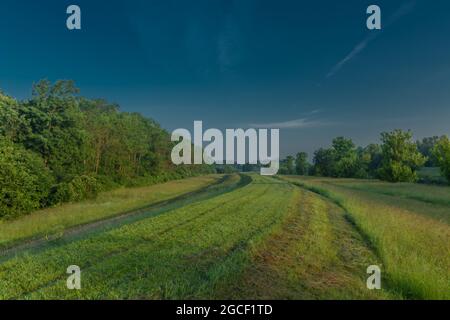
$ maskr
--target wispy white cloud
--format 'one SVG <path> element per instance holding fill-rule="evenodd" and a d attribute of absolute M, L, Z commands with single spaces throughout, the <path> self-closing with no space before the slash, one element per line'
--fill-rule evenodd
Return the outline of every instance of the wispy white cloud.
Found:
<path fill-rule="evenodd" d="M 322 112 L 322 110 L 320 109 L 315 109 L 311 111 L 310 110 L 309 114 L 317 114 Z"/>
<path fill-rule="evenodd" d="M 258 123 L 250 124 L 249 127 L 256 128 L 279 129 L 285 129 L 304 128 L 308 128 L 317 127 L 329 124 L 330 123 L 322 121 L 316 120 L 311 120 L 307 118 L 298 118 L 300 119 L 296 119 L 282 122 L 262 123 Z"/>
<path fill-rule="evenodd" d="M 362 41 L 355 46 L 352 51 L 334 66 L 326 76 L 326 78 L 329 78 L 333 76 L 347 63 L 351 60 L 362 51 L 366 48 L 369 43 L 376 38 L 379 33 L 374 33 L 372 34 L 371 34 Z"/>
<path fill-rule="evenodd" d="M 326 76 L 327 79 L 333 76 L 346 64 L 350 61 L 366 48 L 368 45 L 380 35 L 382 31 L 377 31 L 371 31 L 363 40 L 356 44 L 356 46 L 341 60 L 335 65 L 333 67 Z M 404 4 L 388 18 L 386 23 L 384 23 L 382 30 L 386 29 L 388 27 L 402 17 L 410 13 L 414 8 L 416 1 L 411 1 Z"/>

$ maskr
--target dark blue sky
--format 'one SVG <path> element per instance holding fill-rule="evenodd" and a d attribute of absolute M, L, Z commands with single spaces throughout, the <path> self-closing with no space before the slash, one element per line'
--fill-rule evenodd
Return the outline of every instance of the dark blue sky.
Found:
<path fill-rule="evenodd" d="M 32 82 L 42 79 L 74 79 L 84 96 L 103 98 L 119 103 L 123 111 L 137 111 L 154 118 L 169 130 L 180 127 L 191 128 L 193 120 L 204 120 L 204 127 L 230 128 L 256 126 L 281 126 L 281 149 L 283 155 L 301 150 L 312 151 L 321 146 L 327 146 L 332 138 L 338 135 L 351 136 L 359 145 L 377 141 L 380 132 L 395 128 L 412 129 L 417 138 L 431 135 L 450 134 L 450 1 L 444 0 L 335 1 L 265 0 L 178 0 L 140 1 L 46 0 L 40 1 L 2 0 L 0 4 L 0 87 L 5 93 L 21 98 L 29 97 Z M 383 31 L 369 31 L 366 27 L 366 7 L 371 4 L 380 5 L 382 12 Z M 82 9 L 82 31 L 66 30 L 66 7 L 77 3 Z"/>

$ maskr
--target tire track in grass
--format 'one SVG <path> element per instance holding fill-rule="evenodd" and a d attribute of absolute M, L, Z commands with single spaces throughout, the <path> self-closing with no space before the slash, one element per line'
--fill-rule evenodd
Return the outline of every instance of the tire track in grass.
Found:
<path fill-rule="evenodd" d="M 111 291 L 124 283 L 119 280 L 123 277 L 126 277 L 126 284 L 124 290 L 138 290 L 141 286 L 141 279 L 137 275 L 138 279 L 133 281 L 129 274 L 130 272 L 128 266 L 124 265 L 124 261 L 132 261 L 134 256 L 147 252 L 152 252 L 152 255 L 158 256 L 158 254 L 154 252 L 159 252 L 168 245 L 170 246 L 170 241 L 173 240 L 173 235 L 168 235 L 165 239 L 158 239 L 158 241 L 154 241 L 149 244 L 145 244 L 139 247 L 135 247 L 133 251 L 128 252 L 123 256 L 115 256 L 109 261 L 103 261 L 99 264 L 94 266 L 96 270 L 87 277 L 89 277 L 86 281 L 90 283 L 101 283 L 101 285 L 103 292 L 108 292 L 109 296 L 113 294 Z M 243 204 L 236 204 L 236 208 L 240 208 L 237 210 L 228 210 L 228 208 L 221 208 L 221 210 L 214 209 L 218 212 L 213 213 L 207 217 L 203 217 L 208 226 L 209 230 L 215 226 L 213 225 L 222 225 L 222 222 L 233 217 L 237 218 L 244 212 L 246 207 L 255 207 L 255 202 L 261 202 L 257 200 L 267 198 L 267 192 L 271 189 L 267 186 L 262 193 L 257 197 L 253 197 L 252 201 L 247 201 Z M 239 251 L 246 242 L 250 239 L 252 239 L 254 234 L 261 232 L 261 228 L 259 228 L 246 239 L 241 240 L 236 243 L 225 253 L 225 258 L 214 257 L 213 262 L 215 265 L 220 260 L 219 264 L 228 257 L 230 251 L 235 252 Z M 169 255 L 169 260 L 165 259 L 164 264 L 169 268 L 174 266 L 177 261 L 185 266 L 186 262 L 182 256 L 172 257 Z M 104 295 L 96 296 L 95 291 L 92 293 L 87 292 L 88 296 L 81 294 L 83 298 L 104 298 Z M 149 268 L 148 264 L 140 259 L 135 263 L 142 264 L 143 269 Z M 119 266 L 123 268 L 125 266 L 125 271 L 117 275 L 117 267 Z M 61 294 L 67 293 L 69 296 L 73 293 L 69 293 L 60 286 Z M 191 228 L 184 228 L 184 234 L 190 234 Z M 259 210 L 262 210 L 268 205 L 264 203 L 260 206 Z M 191 225 L 193 231 L 200 226 L 191 224 Z M 175 289 L 168 289 L 169 291 L 183 290 L 175 286 Z M 180 244 L 184 243 L 182 239 L 178 239 L 179 234 L 176 239 Z M 138 274 L 146 278 L 150 275 L 146 274 L 142 275 L 142 271 Z M 188 263 L 185 268 L 193 267 Z M 206 262 L 202 259 L 201 266 Z M 197 221 L 202 226 L 206 226 L 206 225 Z M 189 246 L 194 244 L 190 243 L 187 248 L 191 248 Z M 100 280 L 95 278 L 100 275 Z M 52 288 L 51 292 L 58 289 Z M 167 248 L 163 251 L 167 253 Z M 185 270 L 179 272 L 189 272 Z M 203 281 L 208 281 L 206 277 Z M 169 299 L 174 297 L 169 295 Z M 255 211 L 251 212 L 253 216 Z M 205 268 L 210 268 L 206 266 L 202 266 Z M 196 269 L 191 271 L 195 273 Z M 92 281 L 93 278 L 98 281 Z M 161 266 L 159 271 L 162 272 Z M 43 296 L 37 295 L 38 298 Z M 162 293 L 163 297 L 166 294 Z M 272 221 L 268 224 L 271 225 Z M 135 298 L 135 296 L 130 297 Z"/>
<path fill-rule="evenodd" d="M 228 175 L 214 183 L 201 189 L 186 193 L 171 199 L 161 201 L 145 207 L 118 214 L 108 218 L 69 228 L 65 230 L 63 235 L 55 235 L 48 237 L 35 238 L 19 244 L 0 250 L 0 263 L 4 262 L 13 257 L 25 252 L 31 252 L 35 253 L 49 248 L 61 246 L 76 240 L 98 233 L 107 231 L 124 225 L 133 223 L 137 221 L 153 217 L 192 203 L 199 202 L 243 187 L 250 183 L 251 179 L 247 176 L 240 175 L 240 180 L 236 183 L 226 184 L 232 177 Z"/>
<path fill-rule="evenodd" d="M 262 192 L 258 195 L 252 195 L 252 199 L 253 198 L 263 197 L 268 188 L 266 188 L 265 187 L 264 192 Z M 136 250 L 139 248 L 135 246 L 129 250 L 124 251 L 124 252 L 131 251 L 131 249 Z M 122 253 L 120 251 L 119 253 L 111 257 L 113 258 L 118 255 Z M 222 208 L 223 209 L 224 207 L 221 203 L 218 207 Z M 83 267 L 83 270 L 87 269 L 85 268 L 87 267 Z M 240 197 L 239 199 L 235 199 L 237 200 L 241 200 Z M 232 203 L 229 201 L 228 199 L 228 203 Z M 152 238 L 155 238 L 153 235 Z M 144 242 L 144 246 L 146 245 Z M 161 239 L 156 239 L 158 240 L 160 240 Z M 209 221 L 211 221 L 210 218 Z M 174 228 L 170 229 L 173 230 L 173 229 Z M 155 239 L 151 239 L 154 240 L 156 240 Z"/>
<path fill-rule="evenodd" d="M 266 218 L 264 223 L 248 233 L 243 232 L 244 237 L 230 245 L 225 251 L 219 250 L 223 254 L 219 255 L 210 248 L 207 250 L 196 254 L 196 258 L 190 257 L 192 263 L 201 262 L 201 271 L 199 275 L 203 280 L 201 286 L 193 288 L 191 293 L 186 296 L 186 292 L 179 296 L 164 295 L 160 298 L 167 299 L 211 299 L 214 295 L 214 290 L 217 285 L 235 271 L 240 270 L 243 266 L 248 261 L 245 257 L 248 251 L 258 239 L 275 225 L 280 222 L 281 217 L 284 213 L 284 211 L 278 215 L 273 214 Z M 249 203 L 239 208 L 239 212 L 243 214 L 248 206 L 253 209 L 251 215 L 256 214 L 253 212 L 260 212 L 268 209 L 266 203 L 259 208 L 253 203 Z M 273 192 L 273 188 L 268 188 L 266 192 L 259 198 L 267 198 L 267 191 Z M 269 182 L 267 183 L 261 182 L 256 184 L 262 185 L 281 184 Z M 223 221 L 218 213 L 217 216 L 217 222 Z M 277 206 L 275 211 L 279 211 L 282 206 Z M 274 207 L 270 207 L 272 210 Z"/>
<path fill-rule="evenodd" d="M 277 177 L 278 180 L 284 181 L 304 190 L 311 192 L 333 204 L 343 211 L 343 216 L 348 224 L 357 232 L 366 247 L 370 249 L 379 261 L 383 261 L 380 253 L 378 249 L 371 240 L 367 233 L 363 231 L 355 221 L 351 214 L 350 214 L 342 203 L 331 196 L 324 190 L 316 188 L 317 187 L 307 185 L 299 181 L 293 181 L 289 179 L 283 180 L 285 179 Z"/>
<path fill-rule="evenodd" d="M 65 203 L 51 208 L 40 209 L 24 216 L 9 220 L 0 220 L 0 251 L 25 243 L 44 238 L 51 238 L 58 235 L 62 235 L 64 231 L 77 226 L 85 225 L 120 215 L 124 213 L 149 207 L 153 204 L 174 198 L 216 184 L 227 175 L 222 175 L 210 175 L 174 180 L 168 182 L 140 187 L 123 187 L 100 193 L 95 199 L 88 199 L 71 203 Z M 240 177 L 233 173 L 227 181 L 234 181 Z"/>
<path fill-rule="evenodd" d="M 295 182 L 305 188 L 323 195 L 346 209 L 350 221 L 354 221 L 354 227 L 359 230 L 372 245 L 383 264 L 383 285 L 405 298 L 412 299 L 444 299 L 449 296 L 448 292 L 450 287 L 449 258 L 450 249 L 449 245 L 450 233 L 447 224 L 437 221 L 431 217 L 421 216 L 393 204 L 386 203 L 378 197 L 353 192 L 328 185 L 321 184 L 322 181 L 311 180 L 306 182 L 302 181 Z"/>
<path fill-rule="evenodd" d="M 217 297 L 221 299 L 334 299 L 386 298 L 391 295 L 387 292 L 379 292 L 369 291 L 365 286 L 365 268 L 380 261 L 366 245 L 360 236 L 345 219 L 342 210 L 326 199 L 305 190 L 298 189 L 301 193 L 296 204 L 280 226 L 271 231 L 271 235 L 267 237 L 253 250 L 248 267 L 241 272 L 238 280 L 230 285 L 226 285 L 218 292 Z"/>
<path fill-rule="evenodd" d="M 245 196 L 245 193 L 241 193 L 238 198 L 236 197 L 230 201 L 227 199 L 219 204 L 215 207 L 201 212 L 195 216 L 187 219 L 188 220 L 181 223 L 179 222 L 174 226 L 170 227 L 156 234 L 146 236 L 146 238 L 152 237 L 159 236 L 177 228 L 179 228 L 187 224 L 191 223 L 200 218 L 206 215 L 210 212 L 218 208 L 223 208 L 233 203 L 238 201 Z M 88 263 L 84 265 L 83 270 L 89 268 L 102 261 L 123 253 L 129 251 L 134 250 L 139 243 L 145 243 L 149 241 L 145 239 L 139 239 L 130 244 L 128 242 L 122 250 L 115 250 L 94 260 L 91 259 Z M 28 285 L 28 290 L 23 290 L 20 294 L 13 297 L 14 298 L 18 298 L 25 295 L 29 294 L 37 290 L 50 286 L 59 280 L 60 280 L 68 276 L 62 272 L 66 271 L 62 269 L 60 275 L 54 277 L 48 281 L 43 285 L 36 287 L 30 288 Z M 260 194 L 252 195 L 253 198 L 261 197 L 267 189 L 263 189 L 265 190 Z M 193 205 L 195 209 L 196 206 L 201 206 L 202 202 Z M 128 228 L 133 228 L 133 225 L 124 226 Z M 139 221 L 138 223 L 146 223 L 146 221 Z M 3 270 L 4 274 L 7 270 Z M 15 267 L 13 265 L 10 269 Z M 240 192 L 236 190 L 237 193 Z"/>
<path fill-rule="evenodd" d="M 94 261 L 89 261 L 83 269 L 87 269 L 97 263 L 107 259 L 116 255 L 120 255 L 121 253 L 133 250 L 141 243 L 144 243 L 150 241 L 147 239 L 138 239 L 131 244 L 127 244 L 124 249 L 118 250 L 114 250 L 98 258 Z M 187 219 L 187 221 L 182 222 L 178 222 L 177 224 L 166 229 L 161 232 L 151 235 L 153 237 L 162 235 L 170 231 L 180 227 L 190 222 L 192 222 L 200 218 L 215 209 L 213 208 L 199 213 L 199 214 L 191 218 Z M 57 281 L 66 277 L 67 275 L 61 272 L 61 276 L 51 280 L 46 284 L 42 286 L 47 287 L 53 283 Z M 231 202 L 229 201 L 219 204 L 216 208 L 221 207 L 225 204 L 229 204 Z M 27 294 L 35 291 L 34 289 L 32 290 L 28 290 Z"/>

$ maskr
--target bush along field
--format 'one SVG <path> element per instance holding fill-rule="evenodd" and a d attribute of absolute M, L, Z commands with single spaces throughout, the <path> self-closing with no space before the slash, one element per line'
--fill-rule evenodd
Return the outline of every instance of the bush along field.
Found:
<path fill-rule="evenodd" d="M 349 189 L 359 187 L 339 181 L 329 191 L 325 191 L 328 181 L 291 177 L 289 181 L 256 175 L 233 175 L 231 179 L 222 179 L 205 190 L 205 195 L 169 208 L 157 214 L 150 214 L 116 224 L 109 228 L 86 233 L 81 230 L 77 236 L 67 238 L 63 241 L 51 241 L 32 248 L 18 246 L 13 254 L 0 256 L 0 299 L 266 299 L 361 299 L 448 298 L 448 223 L 439 218 L 441 203 L 436 208 L 435 215 L 409 211 L 422 209 L 407 201 L 431 205 L 402 195 L 400 203 L 378 203 L 379 197 L 391 197 L 381 193 Z M 369 265 L 379 265 L 382 271 L 382 285 L 380 290 L 369 290 L 366 285 L 367 269 Z M 65 270 L 72 265 L 80 266 L 81 272 L 81 290 L 68 290 L 66 283 L 68 275 Z M 348 203 L 335 200 L 345 196 L 351 197 Z M 398 219 L 390 218 L 396 204 Z M 372 215 L 378 208 L 381 216 Z M 363 212 L 366 207 L 374 211 Z M 368 199 L 357 200 L 365 195 Z"/>
<path fill-rule="evenodd" d="M 446 187 L 420 185 L 407 183 L 395 184 L 366 180 L 318 178 L 304 177 L 287 177 L 288 181 L 321 195 L 334 202 L 346 211 L 347 218 L 361 234 L 365 237 L 381 260 L 385 279 L 385 285 L 394 292 L 405 298 L 418 299 L 450 299 L 450 188 Z"/>

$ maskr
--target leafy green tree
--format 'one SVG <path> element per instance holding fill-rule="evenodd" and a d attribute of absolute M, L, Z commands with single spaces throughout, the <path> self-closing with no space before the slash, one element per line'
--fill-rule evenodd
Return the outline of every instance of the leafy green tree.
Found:
<path fill-rule="evenodd" d="M 409 131 L 406 132 L 398 129 L 391 132 L 385 132 L 381 134 L 382 146 L 382 157 L 381 166 L 379 170 L 379 177 L 384 180 L 392 182 L 413 182 L 417 180 L 417 175 L 416 170 L 424 164 L 427 159 L 418 151 L 417 146 L 412 140 L 412 133 Z"/>
<path fill-rule="evenodd" d="M 44 80 L 34 84 L 31 99 L 23 101 L 17 101 L 0 92 L 0 136 L 2 149 L 0 155 L 1 174 L 0 181 L 0 216 L 12 216 L 24 214 L 40 207 L 67 201 L 77 201 L 94 196 L 101 190 L 109 189 L 121 185 L 146 185 L 195 175 L 215 172 L 214 166 L 202 165 L 176 166 L 171 163 L 170 155 L 173 144 L 170 140 L 170 135 L 153 120 L 136 113 L 120 112 L 118 106 L 99 99 L 91 100 L 79 96 L 77 89 L 72 81 L 58 81 L 54 83 Z"/>
<path fill-rule="evenodd" d="M 287 174 L 292 175 L 296 173 L 296 168 L 295 161 L 294 157 L 289 155 L 290 156 L 287 156 L 286 160 Z"/>
<path fill-rule="evenodd" d="M 438 142 L 440 138 L 438 136 L 434 136 L 432 137 L 426 137 L 421 140 L 416 142 L 418 149 L 421 154 L 427 158 L 427 160 L 424 165 L 426 167 L 436 167 L 439 165 L 438 162 L 433 153 L 433 150 L 435 146 Z"/>
<path fill-rule="evenodd" d="M 376 144 L 370 144 L 364 148 L 358 149 L 358 157 L 360 162 L 359 167 L 360 172 L 359 177 L 372 178 L 376 178 L 378 170 L 380 166 L 382 157 L 382 151 L 380 145 Z"/>
<path fill-rule="evenodd" d="M 278 174 L 283 175 L 289 175 L 289 171 L 287 167 L 286 159 L 284 159 L 280 161 L 279 167 Z"/>
<path fill-rule="evenodd" d="M 358 154 L 354 144 L 351 139 L 347 139 L 343 137 L 338 137 L 332 140 L 332 147 L 328 149 L 324 149 L 322 148 L 316 151 L 314 157 L 314 171 L 315 175 L 335 177 L 355 177 L 359 170 L 359 164 Z"/>
<path fill-rule="evenodd" d="M 314 165 L 313 172 L 314 170 L 314 175 L 319 176 L 323 176 L 328 177 L 333 175 L 335 171 L 335 157 L 333 149 L 327 149 L 321 148 L 315 151 L 313 161 Z"/>
<path fill-rule="evenodd" d="M 332 144 L 332 148 L 334 149 L 336 158 L 339 160 L 339 159 L 347 157 L 353 153 L 355 149 L 355 146 L 352 140 L 342 137 L 337 137 L 333 139 Z"/>
<path fill-rule="evenodd" d="M 87 133 L 84 129 L 84 116 L 79 108 L 77 100 L 74 95 L 79 92 L 72 81 L 58 81 L 53 85 L 48 81 L 44 80 L 34 84 L 32 99 L 23 103 L 19 109 L 20 116 L 24 118 L 29 125 L 29 132 L 23 134 L 20 142 L 27 148 L 40 154 L 42 157 L 46 166 L 51 169 L 58 180 L 63 180 L 84 172 L 85 168 L 85 161 L 88 151 L 86 148 Z"/>
<path fill-rule="evenodd" d="M 0 136 L 7 137 L 13 141 L 17 141 L 19 139 L 19 135 L 21 131 L 27 131 L 23 129 L 25 129 L 27 124 L 21 116 L 20 116 L 18 108 L 19 104 L 14 99 L 4 95 L 0 91 Z"/>
<path fill-rule="evenodd" d="M 443 176 L 447 179 L 448 182 L 450 182 L 450 141 L 448 137 L 446 136 L 442 136 L 435 144 L 432 150 L 432 153 L 436 160 L 439 166 Z"/>
<path fill-rule="evenodd" d="M 343 137 L 338 137 L 333 140 L 332 144 L 334 163 L 335 163 L 332 167 L 331 175 L 335 177 L 354 177 L 358 170 L 358 159 L 356 149 L 354 144 L 351 139 L 347 139 Z"/>
<path fill-rule="evenodd" d="M 298 153 L 297 153 L 295 161 L 295 170 L 297 175 L 307 175 L 309 171 L 308 154 L 304 152 L 300 152 Z"/>
<path fill-rule="evenodd" d="M 24 214 L 47 205 L 47 201 L 53 181 L 50 171 L 44 165 L 43 161 L 39 156 L 6 138 L 0 138 L 0 218 L 5 217 L 9 218 Z"/>

